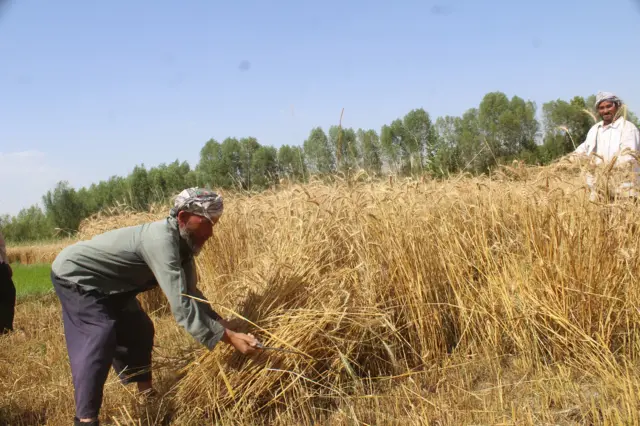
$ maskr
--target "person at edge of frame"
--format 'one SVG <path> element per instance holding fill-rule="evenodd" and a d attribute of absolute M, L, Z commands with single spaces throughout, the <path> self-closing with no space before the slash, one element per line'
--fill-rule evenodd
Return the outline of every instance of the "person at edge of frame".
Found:
<path fill-rule="evenodd" d="M 0 229 L 0 334 L 6 334 L 13 331 L 16 299 L 16 289 L 13 280 L 13 272 L 8 259 L 5 239 Z"/>
<path fill-rule="evenodd" d="M 638 192 L 637 187 L 640 182 L 640 167 L 632 154 L 622 152 L 627 149 L 640 155 L 640 133 L 635 124 L 625 118 L 623 114 L 623 102 L 618 96 L 610 92 L 599 92 L 596 97 L 595 105 L 601 120 L 591 127 L 585 139 L 573 152 L 565 157 L 570 161 L 588 157 L 595 153 L 593 165 L 599 165 L 612 161 L 614 157 L 618 156 L 615 166 L 619 168 L 628 168 L 634 177 L 623 182 L 611 192 L 607 191 L 607 198 L 621 197 L 638 200 Z M 596 187 L 596 177 L 588 171 L 586 178 L 586 182 L 590 190 L 590 200 L 595 201 L 602 198 Z"/>

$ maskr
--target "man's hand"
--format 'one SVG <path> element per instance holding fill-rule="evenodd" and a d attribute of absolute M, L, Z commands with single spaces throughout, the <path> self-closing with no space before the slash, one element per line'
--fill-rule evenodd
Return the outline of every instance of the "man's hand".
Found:
<path fill-rule="evenodd" d="M 258 344 L 258 340 L 251 334 L 238 333 L 230 330 L 226 328 L 222 340 L 226 343 L 231 345 L 238 351 L 245 355 L 249 355 L 254 353 L 257 349 Z"/>

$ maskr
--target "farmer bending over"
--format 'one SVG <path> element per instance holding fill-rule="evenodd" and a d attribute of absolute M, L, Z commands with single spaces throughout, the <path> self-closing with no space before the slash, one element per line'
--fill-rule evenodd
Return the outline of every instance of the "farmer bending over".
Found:
<path fill-rule="evenodd" d="M 136 294 L 159 286 L 167 297 L 175 320 L 199 342 L 212 350 L 221 339 L 243 354 L 252 354 L 256 349 L 257 340 L 251 335 L 234 332 L 227 328 L 227 323 L 205 303 L 183 295 L 188 294 L 204 300 L 203 294 L 196 288 L 196 271 L 194 258 L 212 234 L 212 228 L 218 221 L 223 211 L 223 199 L 215 193 L 204 189 L 192 188 L 181 192 L 176 199 L 174 207 L 166 219 L 141 225 L 114 230 L 65 248 L 53 262 L 51 276 L 54 288 L 61 302 L 65 337 L 69 356 L 75 393 L 76 425 L 99 424 L 98 418 L 103 396 L 103 388 L 111 365 L 124 383 L 136 382 L 140 392 L 152 392 L 151 356 L 154 339 L 154 325 L 137 301 Z"/>

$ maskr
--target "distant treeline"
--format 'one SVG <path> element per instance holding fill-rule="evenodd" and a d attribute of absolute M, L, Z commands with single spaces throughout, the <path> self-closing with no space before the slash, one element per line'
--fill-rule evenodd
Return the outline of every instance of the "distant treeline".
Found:
<path fill-rule="evenodd" d="M 532 164 L 545 164 L 571 151 L 583 141 L 597 114 L 594 108 L 595 95 L 585 98 L 577 96 L 569 101 L 557 100 L 545 103 L 542 108 L 542 124 L 536 118 L 536 104 L 515 96 L 510 99 L 500 91 L 486 94 L 479 106 L 468 110 L 461 117 L 447 116 L 433 120 L 425 109 L 415 109 L 383 126 L 380 130 L 343 128 L 333 125 L 326 131 L 319 127 L 313 129 L 301 146 L 284 145 L 279 148 L 261 145 L 256 138 L 228 138 L 221 142 L 212 139 L 206 142 L 200 152 L 200 161 L 193 170 L 188 163 L 177 161 L 148 169 L 142 165 L 136 166 L 128 177 L 114 176 L 107 180 L 79 189 L 71 188 L 67 182 L 60 182 L 42 197 L 42 207 L 35 205 L 22 210 L 14 217 L 7 215 L 0 218 L 0 228 L 8 241 L 19 242 L 47 239 L 74 233 L 83 219 L 105 208 L 121 203 L 133 209 L 145 210 L 153 202 L 162 202 L 182 189 L 192 186 L 259 191 L 285 179 L 291 182 L 303 182 L 313 175 L 327 176 L 338 173 L 344 176 L 363 170 L 372 175 L 391 173 L 401 176 L 428 174 L 435 177 L 443 177 L 463 171 L 478 174 L 486 173 L 498 164 L 519 160 Z M 637 116 L 629 112 L 628 118 L 638 124 Z"/>

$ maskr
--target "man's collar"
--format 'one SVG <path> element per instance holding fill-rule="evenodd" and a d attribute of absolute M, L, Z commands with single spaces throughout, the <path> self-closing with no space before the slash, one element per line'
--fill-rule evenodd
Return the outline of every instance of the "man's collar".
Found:
<path fill-rule="evenodd" d="M 610 124 L 605 126 L 603 121 L 598 122 L 598 126 L 604 129 L 610 128 L 618 128 L 625 119 L 623 118 L 625 117 L 620 117 Z"/>

